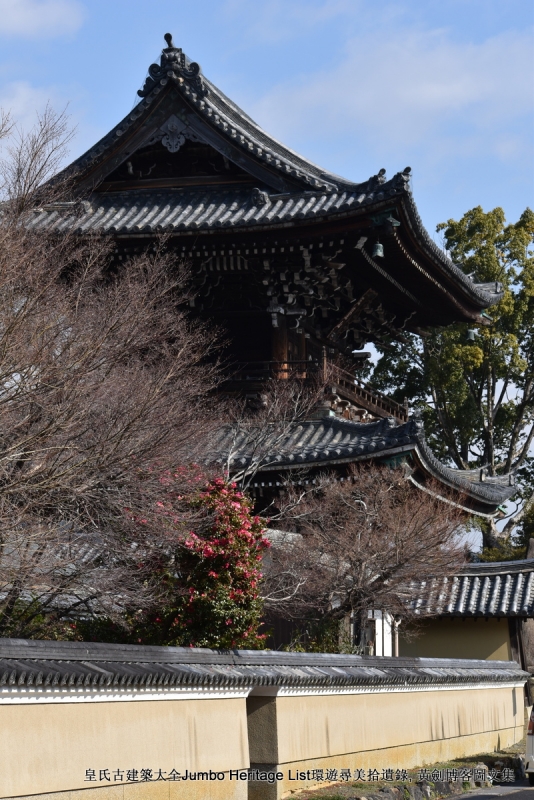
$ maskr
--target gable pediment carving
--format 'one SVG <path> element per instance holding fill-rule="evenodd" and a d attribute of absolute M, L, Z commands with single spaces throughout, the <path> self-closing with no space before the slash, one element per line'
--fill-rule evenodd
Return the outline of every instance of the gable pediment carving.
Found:
<path fill-rule="evenodd" d="M 177 115 L 172 114 L 158 130 L 147 139 L 143 146 L 149 146 L 159 142 L 171 153 L 177 153 L 186 140 L 197 142 L 203 142 L 202 138 L 192 130 L 190 126 L 182 120 Z"/>

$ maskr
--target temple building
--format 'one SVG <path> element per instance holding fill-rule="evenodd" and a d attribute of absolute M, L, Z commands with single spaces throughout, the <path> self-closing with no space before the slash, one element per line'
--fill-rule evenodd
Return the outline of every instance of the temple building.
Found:
<path fill-rule="evenodd" d="M 388 179 L 384 170 L 357 184 L 320 168 L 271 137 L 216 87 L 167 35 L 160 63 L 151 65 L 137 104 L 125 118 L 58 177 L 72 180 L 72 201 L 45 205 L 34 219 L 35 229 L 76 230 L 81 236 L 99 232 L 113 238 L 116 263 L 143 249 L 163 233 L 178 259 L 191 263 L 195 287 L 191 312 L 222 327 L 229 335 L 227 390 L 255 395 L 268 377 L 311 376 L 324 369 L 331 385 L 321 414 L 295 428 L 259 468 L 255 483 L 274 486 L 296 465 L 315 469 L 373 459 L 403 458 L 411 465 L 413 482 L 423 487 L 429 476 L 457 495 L 460 506 L 490 518 L 515 491 L 511 477 L 488 477 L 485 470 L 456 471 L 438 462 L 425 443 L 421 421 L 409 417 L 408 410 L 360 381 L 358 371 L 367 356 L 362 347 L 413 332 L 422 336 L 432 327 L 461 321 L 473 326 L 489 324 L 486 310 L 502 296 L 499 284 L 475 284 L 437 247 L 422 225 L 411 191 L 409 166 Z M 232 461 L 235 470 L 245 467 L 250 456 L 245 445 Z M 218 446 L 224 449 L 224 431 Z"/>
<path fill-rule="evenodd" d="M 516 561 L 467 564 L 455 577 L 443 576 L 422 580 L 417 584 L 414 602 L 415 614 L 425 620 L 419 627 L 418 636 L 412 639 L 406 638 L 404 628 L 400 626 L 400 655 L 413 657 L 454 658 L 471 658 L 508 661 L 513 660 L 532 673 L 534 669 L 534 641 L 532 628 L 534 616 L 534 557 Z"/>

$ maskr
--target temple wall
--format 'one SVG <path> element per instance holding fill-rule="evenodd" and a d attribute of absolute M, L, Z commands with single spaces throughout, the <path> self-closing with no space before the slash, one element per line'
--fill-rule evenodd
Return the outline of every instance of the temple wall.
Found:
<path fill-rule="evenodd" d="M 406 769 L 510 746 L 522 738 L 524 718 L 523 686 L 528 675 L 512 662 L 455 661 L 318 654 L 203 650 L 114 645 L 0 640 L 0 799 L 55 800 L 276 800 L 293 791 L 317 784 L 318 777 L 307 771 L 355 769 Z M 260 781 L 255 773 L 279 773 L 277 779 Z"/>
<path fill-rule="evenodd" d="M 84 695 L 74 698 L 56 698 L 57 702 L 31 702 L 0 704 L 0 751 L 2 755 L 2 768 L 0 772 L 0 797 L 25 797 L 38 794 L 67 800 L 82 798 L 138 800 L 184 797 L 194 800 L 245 799 L 246 785 L 228 782 L 228 770 L 247 768 L 249 764 L 245 699 L 179 699 L 142 700 L 116 698 L 107 703 Z M 226 773 L 223 781 L 196 782 L 140 781 L 141 769 L 152 769 L 155 778 L 160 768 L 166 775 L 173 769 L 180 773 L 209 770 Z M 128 769 L 137 769 L 139 781 L 125 786 Z M 95 770 L 97 781 L 86 781 L 86 769 Z M 102 769 L 109 769 L 110 780 L 98 781 Z M 117 769 L 124 773 L 124 781 L 116 781 L 113 774 Z"/>
<path fill-rule="evenodd" d="M 250 800 L 273 800 L 289 790 L 314 785 L 315 780 L 293 780 L 298 772 L 315 769 L 387 769 L 404 769 L 485 752 L 512 745 L 523 737 L 524 710 L 522 689 L 509 687 L 427 691 L 412 690 L 354 694 L 287 696 L 273 697 L 259 707 L 257 699 L 249 713 L 254 721 L 249 727 L 250 758 L 254 766 L 267 763 L 284 774 L 284 780 L 266 792 L 266 787 L 256 784 Z"/>
<path fill-rule="evenodd" d="M 399 655 L 410 657 L 451 658 L 502 660 L 512 660 L 508 620 L 492 618 L 488 619 L 461 619 L 433 619 L 421 625 L 416 638 L 408 640 L 402 636 L 402 626 L 399 630 Z"/>

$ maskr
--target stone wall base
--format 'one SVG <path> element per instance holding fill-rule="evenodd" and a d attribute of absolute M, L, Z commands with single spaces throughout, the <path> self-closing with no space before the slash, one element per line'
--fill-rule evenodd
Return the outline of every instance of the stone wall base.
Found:
<path fill-rule="evenodd" d="M 323 769 L 325 774 L 327 769 L 350 769 L 353 775 L 355 769 L 377 769 L 380 773 L 383 768 L 408 769 L 500 750 L 514 745 L 522 732 L 516 726 L 498 731 L 481 733 L 428 742 L 417 743 L 369 751 L 364 751 L 275 765 L 263 765 L 255 764 L 254 768 L 283 773 L 284 779 L 273 784 L 261 782 L 250 782 L 248 800 L 280 800 L 289 796 L 298 789 L 324 788 L 330 784 L 324 782 L 318 783 L 313 779 L 309 780 L 298 778 L 297 773 L 303 773 L 317 769 Z"/>

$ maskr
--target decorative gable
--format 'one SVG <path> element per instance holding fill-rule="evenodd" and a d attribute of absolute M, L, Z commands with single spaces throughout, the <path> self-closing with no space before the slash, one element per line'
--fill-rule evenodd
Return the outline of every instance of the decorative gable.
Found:
<path fill-rule="evenodd" d="M 194 186 L 213 186 L 238 185 L 249 186 L 258 182 L 253 176 L 230 160 L 227 156 L 208 143 L 185 122 L 175 114 L 171 114 L 146 141 L 107 176 L 101 185 L 97 187 L 97 191 L 126 191 L 130 189 L 175 188 Z"/>

